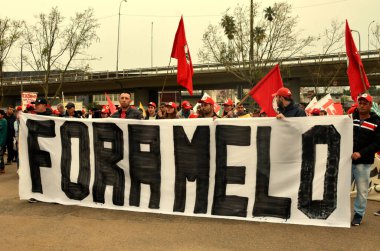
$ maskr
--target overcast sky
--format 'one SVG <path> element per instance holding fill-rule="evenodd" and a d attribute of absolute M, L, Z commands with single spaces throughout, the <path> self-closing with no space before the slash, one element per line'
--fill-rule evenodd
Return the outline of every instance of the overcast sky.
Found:
<path fill-rule="evenodd" d="M 209 24 L 217 24 L 228 7 L 232 9 L 238 4 L 249 4 L 250 0 L 163 0 L 159 1 L 153 0 L 129 0 L 123 2 L 121 8 L 119 60 L 119 70 L 132 68 L 151 67 L 151 25 L 153 21 L 153 66 L 168 66 L 170 53 L 180 16 L 183 15 L 188 44 L 194 63 L 199 63 L 197 55 L 202 43 L 202 35 Z M 97 71 L 109 70 L 113 72 L 116 68 L 117 32 L 119 4 L 121 0 L 16 0 L 8 1 L 2 0 L 0 11 L 0 18 L 8 17 L 14 19 L 21 19 L 30 24 L 34 24 L 39 13 L 47 13 L 56 5 L 65 18 L 73 16 L 75 12 L 86 10 L 89 6 L 93 8 L 101 26 L 97 33 L 101 40 L 95 44 L 86 52 L 95 59 L 89 62 L 92 70 Z M 310 35 L 319 35 L 330 23 L 334 19 L 341 21 L 348 19 L 351 28 L 360 31 L 362 51 L 367 49 L 368 24 L 375 20 L 371 27 L 374 28 L 376 23 L 380 23 L 380 0 L 288 0 L 292 5 L 294 14 L 299 16 L 299 29 L 303 30 L 305 36 Z M 11 57 L 13 64 L 19 64 L 20 48 L 14 48 Z M 278 1 L 266 0 L 261 2 L 263 9 Z M 12 71 L 17 69 L 8 63 L 5 70 Z M 319 49 L 315 48 L 310 50 L 310 54 L 317 54 Z M 353 38 L 357 39 L 355 33 Z"/>

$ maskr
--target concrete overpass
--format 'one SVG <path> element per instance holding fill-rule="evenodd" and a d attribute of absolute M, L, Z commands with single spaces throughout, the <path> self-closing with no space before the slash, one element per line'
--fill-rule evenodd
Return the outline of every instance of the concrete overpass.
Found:
<path fill-rule="evenodd" d="M 70 96 L 81 95 L 103 94 L 105 91 L 109 93 L 119 93 L 126 90 L 134 92 L 136 101 L 141 101 L 145 104 L 151 96 L 161 90 L 166 79 L 165 91 L 173 91 L 181 89 L 176 82 L 176 66 L 167 67 L 145 68 L 125 70 L 117 72 L 84 72 L 80 71 L 70 72 L 63 76 L 57 73 L 53 73 L 49 79 L 49 95 L 53 95 L 61 82 L 63 82 L 61 91 Z M 285 59 L 280 62 L 281 66 L 281 73 L 285 86 L 289 87 L 293 93 L 299 93 L 300 87 L 311 86 L 325 86 L 329 84 L 341 86 L 348 86 L 348 80 L 346 72 L 347 68 L 347 61 L 345 53 L 338 53 L 321 56 L 317 55 Z M 230 73 L 226 71 L 222 65 L 214 64 L 194 65 L 194 75 L 193 77 L 194 89 L 201 90 L 233 89 L 242 88 L 251 88 L 248 83 L 238 79 Z M 21 87 L 23 84 L 23 90 L 44 93 L 41 84 L 44 77 L 35 72 L 27 74 L 12 73 L 14 75 L 3 78 L 5 100 L 5 104 L 18 99 Z M 380 85 L 380 58 L 379 51 L 369 51 L 367 52 L 362 52 L 362 60 L 371 85 Z M 272 66 L 263 70 L 267 73 Z"/>

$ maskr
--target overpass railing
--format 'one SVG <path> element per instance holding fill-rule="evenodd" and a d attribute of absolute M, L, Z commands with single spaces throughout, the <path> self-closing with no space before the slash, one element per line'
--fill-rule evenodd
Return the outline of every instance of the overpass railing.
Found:
<path fill-rule="evenodd" d="M 166 66 L 164 67 L 143 68 L 131 69 L 125 69 L 121 71 L 96 71 L 92 72 L 80 71 L 71 71 L 64 74 L 60 73 L 51 73 L 49 79 L 49 83 L 70 82 L 92 81 L 110 79 L 115 79 L 135 77 L 143 77 L 155 75 L 176 74 L 176 66 Z M 315 63 L 336 62 L 346 60 L 346 52 L 339 52 L 341 53 L 336 53 L 324 55 L 320 55 L 300 56 L 288 58 L 284 58 L 279 61 L 267 61 L 267 63 L 279 63 L 289 65 L 295 65 Z M 42 84 L 45 79 L 45 75 L 34 72 L 32 74 L 25 76 L 25 71 L 21 77 L 21 72 L 12 77 L 3 77 L 3 86 L 26 84 Z M 221 64 L 212 63 L 208 64 L 194 64 L 193 66 L 194 72 L 205 72 L 226 71 L 225 67 Z M 373 58 L 380 58 L 379 50 L 373 50 L 371 51 L 365 51 L 361 52 L 362 59 Z"/>

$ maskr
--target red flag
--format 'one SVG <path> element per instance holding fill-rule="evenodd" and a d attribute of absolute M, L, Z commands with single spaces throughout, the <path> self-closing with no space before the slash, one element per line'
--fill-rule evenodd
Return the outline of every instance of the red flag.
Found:
<path fill-rule="evenodd" d="M 279 88 L 283 87 L 283 84 L 280 72 L 279 65 L 277 64 L 266 76 L 257 83 L 255 87 L 253 87 L 249 94 L 260 106 L 262 109 L 268 116 L 273 117 L 277 114 L 274 110 L 272 105 L 273 99 L 272 94 L 276 92 Z"/>
<path fill-rule="evenodd" d="M 111 112 L 111 114 L 115 113 L 117 109 L 116 108 L 116 107 L 113 103 L 109 97 L 107 93 L 105 93 L 106 98 L 108 103 L 109 108 Z"/>
<path fill-rule="evenodd" d="M 171 58 L 175 58 L 178 60 L 177 67 L 177 83 L 187 89 L 190 95 L 194 94 L 193 93 L 193 82 L 192 84 L 193 68 L 190 53 L 186 39 L 185 30 L 183 20 L 183 18 L 181 17 L 177 31 L 175 37 L 171 54 Z"/>
<path fill-rule="evenodd" d="M 334 115 L 344 115 L 343 108 L 341 103 L 334 103 L 334 107 L 336 112 Z"/>
<path fill-rule="evenodd" d="M 370 85 L 365 72 L 361 59 L 360 55 L 358 52 L 353 39 L 351 31 L 348 24 L 346 19 L 345 38 L 346 48 L 346 52 L 348 59 L 348 66 L 347 73 L 349 81 L 351 96 L 354 101 L 356 101 L 357 97 L 360 93 L 364 92 L 369 89 Z"/>

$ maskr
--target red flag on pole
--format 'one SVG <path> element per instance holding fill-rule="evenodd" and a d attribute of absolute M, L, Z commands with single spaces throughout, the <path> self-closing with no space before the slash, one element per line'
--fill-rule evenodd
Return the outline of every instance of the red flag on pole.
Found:
<path fill-rule="evenodd" d="M 273 99 L 272 94 L 274 93 L 283 86 L 283 84 L 280 72 L 279 65 L 277 64 L 266 76 L 257 83 L 255 87 L 253 87 L 249 94 L 260 106 L 262 109 L 268 116 L 273 117 L 277 114 L 274 110 L 272 105 Z"/>
<path fill-rule="evenodd" d="M 105 93 L 106 98 L 108 103 L 109 108 L 111 112 L 111 114 L 115 113 L 117 109 L 116 108 L 116 107 L 113 103 L 109 97 L 107 93 Z"/>
<path fill-rule="evenodd" d="M 175 37 L 172 49 L 171 56 L 172 58 L 176 58 L 178 60 L 177 67 L 177 83 L 187 89 L 190 95 L 194 94 L 193 93 L 193 82 L 192 84 L 193 68 L 190 53 L 186 39 L 184 24 L 182 16 L 181 17 L 179 24 Z"/>
<path fill-rule="evenodd" d="M 347 73 L 349 81 L 351 96 L 354 101 L 356 101 L 357 97 L 360 93 L 364 92 L 369 89 L 370 85 L 365 72 L 364 69 L 359 52 L 358 52 L 353 39 L 351 31 L 348 24 L 346 19 L 345 38 L 346 48 L 346 52 L 348 59 L 348 66 Z"/>

